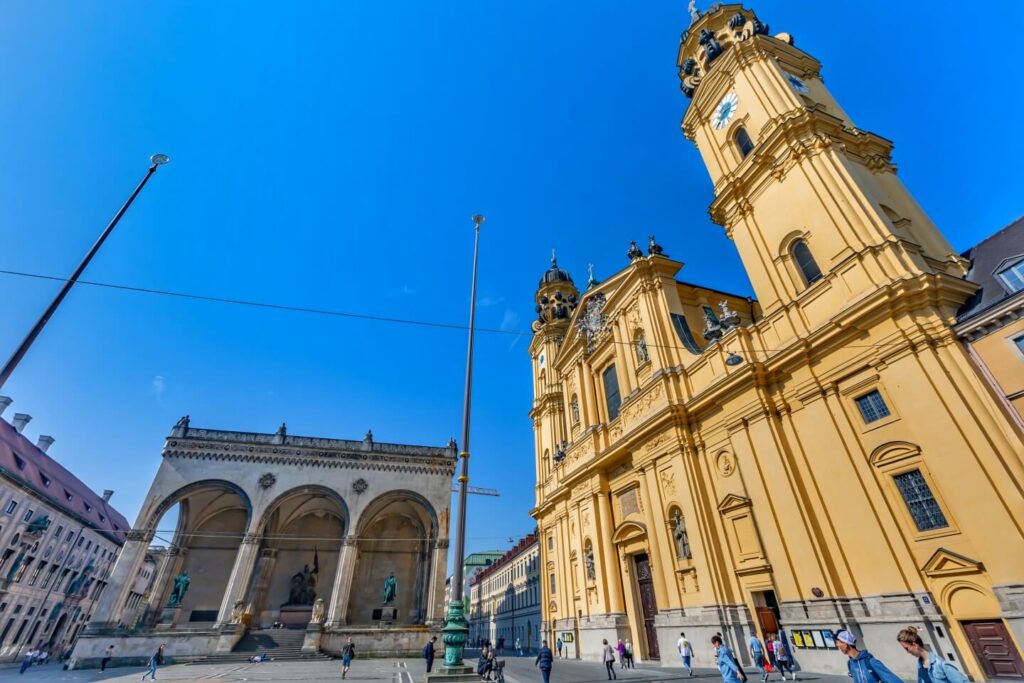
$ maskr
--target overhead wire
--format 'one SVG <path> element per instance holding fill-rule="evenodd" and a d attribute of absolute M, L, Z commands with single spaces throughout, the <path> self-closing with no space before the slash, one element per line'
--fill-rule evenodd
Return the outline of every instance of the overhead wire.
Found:
<path fill-rule="evenodd" d="M 469 325 L 428 320 L 377 315 L 305 306 L 273 303 L 136 286 L 79 279 L 77 284 L 95 287 L 193 300 L 255 308 L 326 316 L 341 318 L 442 329 L 466 331 Z M 61 282 L 67 282 L 69 278 L 0 268 L 0 274 L 18 277 Z M 520 337 L 533 334 L 532 331 L 515 330 L 489 327 L 474 327 L 477 332 Z M 868 344 L 844 344 L 844 348 L 879 348 L 903 345 L 906 340 Z M 645 342 L 648 348 L 694 352 L 686 346 Z M 788 350 L 793 347 L 765 348 L 750 346 L 751 350 L 766 353 Z M 612 339 L 612 343 L 632 347 L 633 342 Z"/>

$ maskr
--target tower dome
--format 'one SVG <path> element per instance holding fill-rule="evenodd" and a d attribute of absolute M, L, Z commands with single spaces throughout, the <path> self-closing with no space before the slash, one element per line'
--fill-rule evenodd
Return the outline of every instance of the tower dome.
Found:
<path fill-rule="evenodd" d="M 577 306 L 578 292 L 569 273 L 558 267 L 556 255 L 552 251 L 551 267 L 542 274 L 536 294 L 536 310 L 539 324 L 560 320 L 568 320 Z"/>

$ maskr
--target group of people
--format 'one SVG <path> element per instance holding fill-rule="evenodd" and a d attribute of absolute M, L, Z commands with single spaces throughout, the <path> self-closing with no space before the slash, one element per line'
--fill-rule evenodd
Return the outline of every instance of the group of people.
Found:
<path fill-rule="evenodd" d="M 504 683 L 504 661 L 497 658 L 503 652 L 503 639 L 498 640 L 499 645 L 493 647 L 487 642 L 482 646 L 477 666 L 477 672 L 482 681 L 496 681 L 496 683 Z"/>
<path fill-rule="evenodd" d="M 918 659 L 918 683 L 968 683 L 968 678 L 953 664 L 928 651 L 917 629 L 911 626 L 899 631 L 897 640 L 906 652 Z M 866 649 L 862 650 L 857 647 L 857 637 L 848 630 L 840 630 L 835 636 L 836 648 L 847 657 L 848 672 L 854 683 L 902 683 L 902 680 Z M 787 644 L 779 633 L 769 635 L 764 644 L 759 641 L 756 634 L 752 634 L 748 642 L 748 650 L 755 665 L 759 670 L 762 682 L 767 682 L 771 671 L 777 671 L 785 682 L 785 671 L 790 671 L 793 681 L 797 678 Z M 710 639 L 715 651 L 715 662 L 724 683 L 746 683 L 747 677 L 733 652 L 725 643 L 721 634 L 717 633 Z M 693 651 L 689 641 L 681 634 L 679 647 L 684 666 L 692 676 L 691 662 Z"/>
<path fill-rule="evenodd" d="M 49 660 L 49 652 L 41 648 L 33 648 L 23 656 L 22 664 L 20 669 L 20 673 L 24 673 L 28 668 L 34 664 L 46 664 Z"/>
<path fill-rule="evenodd" d="M 620 669 L 635 668 L 632 644 L 628 641 L 618 640 L 617 646 L 614 647 L 610 645 L 607 639 L 603 639 L 602 661 L 605 665 L 609 681 L 618 678 L 614 670 L 617 657 Z"/>

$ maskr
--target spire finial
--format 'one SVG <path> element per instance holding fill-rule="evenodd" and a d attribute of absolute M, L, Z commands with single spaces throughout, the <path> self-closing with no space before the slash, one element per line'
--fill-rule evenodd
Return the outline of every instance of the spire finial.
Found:
<path fill-rule="evenodd" d="M 701 15 L 700 11 L 696 8 L 696 0 L 690 0 L 688 6 L 688 10 L 690 15 L 691 21 L 691 26 L 698 21 Z"/>
<path fill-rule="evenodd" d="M 555 248 L 552 248 L 551 255 L 551 262 L 552 268 L 558 267 L 557 266 L 557 261 L 556 252 Z"/>
<path fill-rule="evenodd" d="M 590 263 L 588 266 L 588 270 L 589 276 L 587 286 L 587 290 L 588 290 L 597 285 L 598 281 L 594 276 L 594 264 Z"/>

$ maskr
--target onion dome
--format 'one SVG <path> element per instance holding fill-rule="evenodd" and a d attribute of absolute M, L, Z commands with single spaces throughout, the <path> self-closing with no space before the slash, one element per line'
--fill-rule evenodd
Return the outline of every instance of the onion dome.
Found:
<path fill-rule="evenodd" d="M 574 283 L 568 272 L 558 267 L 557 263 L 557 259 L 553 250 L 551 260 L 551 268 L 544 272 L 540 280 L 539 288 L 543 288 L 546 285 L 558 282 L 563 282 Z"/>

